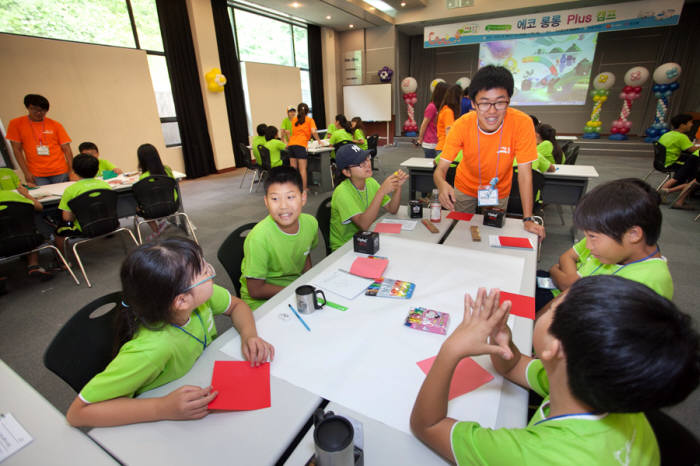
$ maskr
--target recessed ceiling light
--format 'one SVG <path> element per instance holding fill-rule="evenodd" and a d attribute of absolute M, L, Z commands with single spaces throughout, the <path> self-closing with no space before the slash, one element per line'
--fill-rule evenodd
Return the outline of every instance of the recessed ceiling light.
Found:
<path fill-rule="evenodd" d="M 295 8 L 299 8 L 303 5 L 302 4 L 298 2 L 294 2 L 290 4 L 291 7 Z"/>
<path fill-rule="evenodd" d="M 400 5 L 401 7 L 405 7 L 406 6 L 406 2 L 401 2 Z"/>
<path fill-rule="evenodd" d="M 326 20 L 330 20 L 331 18 L 330 14 L 329 16 L 328 14 L 325 18 Z"/>
<path fill-rule="evenodd" d="M 353 24 L 349 24 L 349 28 L 354 28 L 354 25 Z"/>

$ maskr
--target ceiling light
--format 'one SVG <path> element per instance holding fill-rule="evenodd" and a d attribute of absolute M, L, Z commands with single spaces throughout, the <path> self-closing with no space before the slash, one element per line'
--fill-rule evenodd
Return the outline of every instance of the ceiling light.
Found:
<path fill-rule="evenodd" d="M 298 2 L 294 2 L 290 4 L 291 7 L 295 8 L 299 8 L 303 5 Z"/>
<path fill-rule="evenodd" d="M 401 2 L 400 5 L 401 7 L 405 7 L 406 6 L 406 2 Z"/>
<path fill-rule="evenodd" d="M 353 24 L 349 24 L 349 28 L 354 28 L 354 25 Z"/>

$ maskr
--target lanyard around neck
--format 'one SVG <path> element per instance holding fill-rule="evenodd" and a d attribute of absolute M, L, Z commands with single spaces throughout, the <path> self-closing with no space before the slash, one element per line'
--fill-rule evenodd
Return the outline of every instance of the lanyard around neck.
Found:
<path fill-rule="evenodd" d="M 364 191 L 365 195 L 365 209 L 367 209 L 369 204 L 368 197 L 368 189 L 366 179 L 365 182 L 365 187 L 363 191 Z M 357 192 L 360 199 L 361 202 L 362 200 L 362 191 L 361 191 L 353 184 L 351 179 L 350 182 Z"/>
<path fill-rule="evenodd" d="M 657 246 L 656 250 L 647 256 L 643 258 L 634 261 L 627 264 L 623 264 L 616 270 L 611 274 L 613 275 L 617 274 L 619 271 L 628 266 L 633 264 L 642 262 L 647 260 L 651 258 L 655 255 L 660 252 L 660 248 Z M 603 264 L 602 263 L 588 275 L 590 276 L 594 275 L 596 271 L 601 268 Z"/>
<path fill-rule="evenodd" d="M 180 330 L 188 335 L 203 345 L 203 349 L 206 349 L 207 345 L 207 332 L 205 328 L 201 317 L 198 311 L 196 314 L 200 322 L 203 331 L 204 337 L 203 341 L 188 331 L 184 329 L 184 328 L 172 323 L 170 325 Z"/>
<path fill-rule="evenodd" d="M 33 120 L 31 120 L 28 115 L 27 118 L 30 123 L 30 129 L 36 146 L 37 145 L 43 145 L 43 136 L 45 132 L 45 118 L 41 120 L 42 124 L 42 130 L 39 137 L 38 142 L 37 139 L 36 134 L 34 129 Z"/>
<path fill-rule="evenodd" d="M 496 167 L 495 174 L 490 183 L 494 188 L 498 180 L 498 170 L 500 159 L 500 152 L 502 137 L 503 127 L 505 122 L 505 118 L 501 125 L 499 132 L 499 140 L 498 145 L 496 150 L 497 156 Z M 480 134 L 481 130 L 478 124 L 478 119 L 477 122 L 477 150 L 478 164 L 479 186 L 483 186 L 482 181 L 481 171 L 480 154 Z M 494 179 L 496 183 L 491 183 Z"/>

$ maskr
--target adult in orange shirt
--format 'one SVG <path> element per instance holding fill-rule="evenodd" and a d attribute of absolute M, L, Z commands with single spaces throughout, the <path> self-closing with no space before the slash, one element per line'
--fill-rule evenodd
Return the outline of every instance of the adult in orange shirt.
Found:
<path fill-rule="evenodd" d="M 447 135 L 449 132 L 455 120 L 455 116 L 460 115 L 460 107 L 462 94 L 463 92 L 461 86 L 457 85 L 454 85 L 449 87 L 443 99 L 441 107 L 438 114 L 437 127 L 437 134 L 438 140 L 435 150 L 439 153 L 443 150 Z"/>
<path fill-rule="evenodd" d="M 514 86 L 512 74 L 504 67 L 489 65 L 480 69 L 475 75 L 470 85 L 470 97 L 476 111 L 461 116 L 453 125 L 446 139 L 440 161 L 434 173 L 434 181 L 439 190 L 440 203 L 447 209 L 465 212 L 475 212 L 477 207 L 492 205 L 505 209 L 510 195 L 513 169 L 513 159 L 517 157 L 518 165 L 518 180 L 523 212 L 525 230 L 535 233 L 542 239 L 545 235 L 544 228 L 536 222 L 532 214 L 533 203 L 531 162 L 537 159 L 535 132 L 532 120 L 527 114 L 508 107 Z M 461 150 L 464 156 L 457 168 L 454 189 L 446 180 L 446 174 L 450 164 Z M 483 197 L 490 199 L 484 203 Z"/>
<path fill-rule="evenodd" d="M 301 174 L 303 186 L 303 190 L 307 191 L 307 160 L 308 156 L 307 149 L 307 145 L 312 136 L 315 140 L 319 141 L 319 137 L 316 130 L 316 125 L 313 119 L 309 115 L 309 109 L 308 105 L 304 103 L 300 103 L 297 108 L 297 116 L 292 121 L 292 130 L 287 149 L 289 156 L 291 166 L 297 169 Z"/>
<path fill-rule="evenodd" d="M 29 115 L 16 118 L 10 121 L 6 137 L 11 143 L 15 158 L 23 173 L 27 184 L 31 187 L 68 181 L 73 156 L 70 146 L 71 140 L 63 127 L 60 123 L 45 116 L 49 109 L 49 102 L 45 97 L 35 94 L 27 94 L 24 99 L 24 103 Z"/>

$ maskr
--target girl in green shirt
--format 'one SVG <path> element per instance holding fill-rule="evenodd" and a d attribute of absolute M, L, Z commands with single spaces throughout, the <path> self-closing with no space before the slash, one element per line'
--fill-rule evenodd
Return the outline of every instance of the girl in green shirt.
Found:
<path fill-rule="evenodd" d="M 340 114 L 336 116 L 336 128 L 333 133 L 329 140 L 329 145 L 335 146 L 344 142 L 353 142 L 352 129 L 350 124 L 344 115 Z M 335 158 L 335 150 L 331 154 L 331 159 L 334 160 Z"/>
<path fill-rule="evenodd" d="M 267 126 L 265 137 L 266 141 L 264 145 L 268 150 L 270 154 L 270 160 L 272 168 L 283 165 L 283 161 L 280 153 L 286 149 L 286 144 L 279 139 L 279 133 L 277 128 L 273 126 Z"/>
<path fill-rule="evenodd" d="M 536 130 L 537 147 L 538 155 L 547 159 L 550 164 L 563 164 L 565 161 L 565 157 L 561 149 L 556 142 L 556 132 L 554 128 L 547 124 L 541 123 L 537 125 Z"/>
<path fill-rule="evenodd" d="M 351 121 L 351 125 L 353 130 L 353 142 L 359 146 L 362 150 L 368 150 L 368 145 L 367 141 L 365 137 L 365 129 L 361 117 L 353 117 Z"/>

